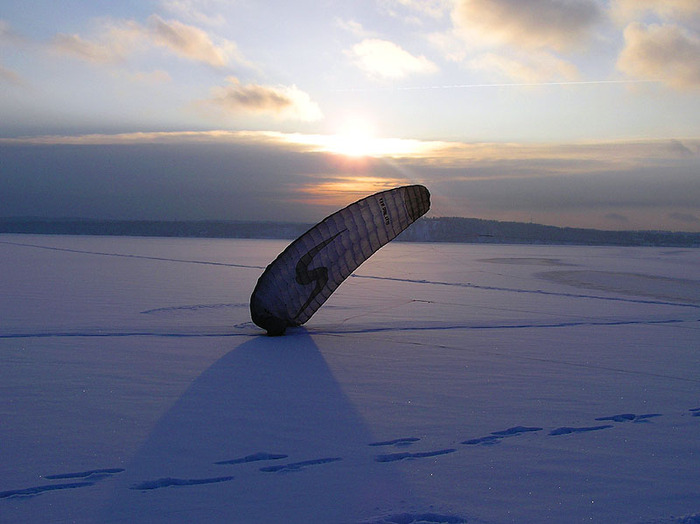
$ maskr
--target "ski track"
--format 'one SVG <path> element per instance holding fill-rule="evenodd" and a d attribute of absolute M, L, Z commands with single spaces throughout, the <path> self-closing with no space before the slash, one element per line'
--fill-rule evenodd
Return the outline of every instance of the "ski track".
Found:
<path fill-rule="evenodd" d="M 55 251 L 90 255 L 149 260 L 180 263 L 206 265 L 230 267 L 249 269 L 265 269 L 265 266 L 260 266 L 196 260 L 186 259 L 180 259 L 142 255 L 93 251 L 57 247 L 7 241 L 0 241 L 0 244 L 10 245 Z"/>
<path fill-rule="evenodd" d="M 640 325 L 668 325 L 700 322 L 700 319 L 660 319 L 658 320 L 627 320 L 575 321 L 544 323 L 456 325 L 392 326 L 350 329 L 314 329 L 313 332 L 320 335 L 367 334 L 390 332 L 408 332 L 464 330 L 469 331 L 531 329 L 551 329 L 573 327 L 619 326 Z M 57 331 L 18 333 L 0 333 L 0 339 L 43 338 L 63 338 L 78 337 L 95 338 L 118 337 L 162 337 L 185 338 L 246 337 L 261 335 L 261 331 L 253 327 L 252 322 L 244 322 L 233 326 L 237 329 L 247 330 L 252 328 L 257 330 L 248 332 L 201 333 L 136 331 L 110 331 L 106 330 L 92 331 Z M 160 308 L 158 310 L 198 309 L 197 305 L 184 307 Z M 203 305 L 199 308 L 215 308 L 217 305 Z M 290 330 L 289 336 L 294 336 Z"/>
<path fill-rule="evenodd" d="M 564 297 L 567 298 L 577 298 L 640 304 L 673 306 L 700 309 L 700 305 L 680 302 L 674 302 L 655 300 L 626 298 L 584 294 L 559 292 L 540 290 L 532 290 L 517 288 L 513 288 L 494 286 L 489 286 L 467 283 L 436 281 L 417 279 L 409 279 L 394 277 L 384 277 L 368 275 L 362 275 L 352 274 L 350 277 L 366 279 L 383 280 L 417 284 L 424 284 L 442 286 L 458 287 L 481 290 L 506 292 Z"/>
<path fill-rule="evenodd" d="M 0 339 L 44 338 L 72 338 L 81 337 L 88 338 L 131 337 L 159 337 L 182 338 L 205 338 L 228 337 L 250 337 L 258 333 L 186 333 L 137 331 L 117 332 L 89 331 L 58 331 L 56 332 L 18 333 L 12 333 L 0 334 Z"/>
<path fill-rule="evenodd" d="M 244 308 L 250 307 L 247 303 L 222 303 L 220 304 L 201 304 L 177 306 L 164 307 L 151 309 L 139 312 L 142 314 L 147 314 L 162 313 L 184 311 L 193 311 L 215 309 Z"/>
<path fill-rule="evenodd" d="M 616 326 L 674 324 L 700 322 L 700 319 L 660 319 L 658 320 L 599 320 L 573 321 L 549 323 L 496 324 L 468 325 L 443 325 L 407 326 L 397 327 L 393 326 L 337 330 L 319 330 L 318 334 L 355 334 L 389 332 L 422 331 L 472 330 L 521 329 L 546 328 L 560 328 L 586 326 Z"/>
<path fill-rule="evenodd" d="M 376 455 L 373 461 L 384 464 L 427 459 L 439 460 L 438 458 L 477 446 L 491 446 L 526 434 L 541 435 L 545 428 L 534 426 L 514 426 L 492 432 L 488 435 L 462 441 L 463 448 L 443 448 L 423 451 L 388 453 Z M 46 475 L 42 477 L 47 480 L 75 480 L 75 482 L 52 483 L 4 491 L 0 491 L 0 499 L 23 499 L 37 496 L 47 493 L 91 487 L 102 481 L 125 472 L 124 468 L 105 468 Z M 631 412 L 595 417 L 595 421 L 612 422 L 608 424 L 585 426 L 563 426 L 554 428 L 545 433 L 543 438 L 559 437 L 568 438 L 585 438 L 583 434 L 612 429 L 622 424 L 633 423 L 654 424 L 652 420 L 664 416 L 660 413 L 636 414 Z M 228 475 L 214 477 L 186 478 L 162 477 L 150 480 L 143 480 L 130 485 L 128 489 L 146 492 L 170 487 L 183 488 L 234 481 L 235 477 Z M 322 457 L 314 459 L 259 467 L 258 471 L 266 473 L 278 473 L 301 472 L 311 467 L 341 462 L 344 457 Z M 421 522 L 466 522 L 463 517 L 416 513 L 385 516 L 363 522 L 380 522 L 393 523 L 414 522 L 417 517 L 424 516 Z M 265 452 L 260 451 L 240 457 L 214 462 L 214 465 L 226 467 L 269 461 L 277 461 L 290 457 L 286 454 Z M 368 443 L 368 447 L 392 447 L 396 448 L 416 445 L 422 440 L 417 437 L 401 437 Z M 681 416 L 700 417 L 700 406 L 686 410 Z M 253 474 L 250 469 L 245 474 Z"/>

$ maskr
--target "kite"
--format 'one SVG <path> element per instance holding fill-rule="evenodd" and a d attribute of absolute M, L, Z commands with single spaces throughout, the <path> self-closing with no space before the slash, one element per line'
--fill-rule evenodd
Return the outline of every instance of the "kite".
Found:
<path fill-rule="evenodd" d="M 305 324 L 346 278 L 376 251 L 393 239 L 430 209 L 430 193 L 423 185 L 411 185 L 380 192 L 362 199 L 327 217 L 290 244 L 263 272 L 251 296 L 250 307 L 252 321 L 273 336 L 283 335 L 286 328 Z"/>

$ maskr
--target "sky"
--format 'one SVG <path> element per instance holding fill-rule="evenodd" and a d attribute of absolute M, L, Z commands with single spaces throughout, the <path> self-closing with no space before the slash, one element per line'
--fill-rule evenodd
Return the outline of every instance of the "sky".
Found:
<path fill-rule="evenodd" d="M 576 227 L 700 231 L 700 2 L 696 0 L 267 0 L 126 0 L 118 2 L 69 0 L 2 0 L 0 18 L 0 217 L 71 217 L 125 219 L 315 221 L 367 194 L 399 185 L 422 183 L 431 190 L 433 206 L 428 216 L 460 216 Z"/>

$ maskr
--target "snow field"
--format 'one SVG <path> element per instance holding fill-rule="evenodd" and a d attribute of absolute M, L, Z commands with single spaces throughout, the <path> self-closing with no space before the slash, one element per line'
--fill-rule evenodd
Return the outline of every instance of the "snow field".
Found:
<path fill-rule="evenodd" d="M 286 244 L 278 241 L 29 236 L 0 235 L 0 442 L 0 522 L 693 522 L 700 519 L 700 314 L 699 251 L 646 248 L 389 244 L 358 269 L 305 326 L 279 338 L 266 337 L 250 322 L 247 302 L 258 275 Z"/>

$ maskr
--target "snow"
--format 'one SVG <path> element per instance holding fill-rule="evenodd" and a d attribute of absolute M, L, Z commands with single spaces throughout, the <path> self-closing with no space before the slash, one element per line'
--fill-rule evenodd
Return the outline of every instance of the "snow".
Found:
<path fill-rule="evenodd" d="M 326 522 L 331 523 L 700 522 L 700 251 L 692 249 L 390 243 L 357 270 L 303 328 L 292 329 L 285 337 L 266 337 L 249 320 L 248 299 L 261 270 L 287 245 L 284 241 L 0 235 L 0 522 Z"/>

